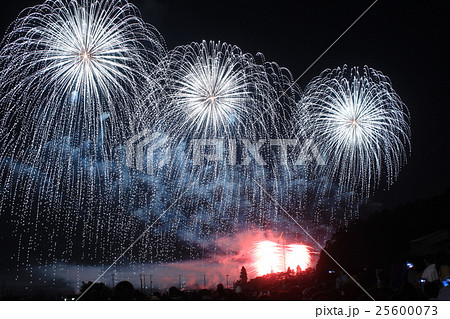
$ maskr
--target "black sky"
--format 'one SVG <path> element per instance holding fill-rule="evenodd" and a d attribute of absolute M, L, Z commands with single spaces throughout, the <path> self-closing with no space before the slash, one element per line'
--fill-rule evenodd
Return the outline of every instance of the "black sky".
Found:
<path fill-rule="evenodd" d="M 298 82 L 302 88 L 315 76 L 325 69 L 344 65 L 361 66 L 367 65 L 381 71 L 390 77 L 394 88 L 410 110 L 412 131 L 412 152 L 407 165 L 403 169 L 397 182 L 388 190 L 378 189 L 372 200 L 382 202 L 385 207 L 392 207 L 406 202 L 439 194 L 450 188 L 448 164 L 450 160 L 449 146 L 450 56 L 450 11 L 443 1 L 386 1 L 380 0 Z M 239 46 L 243 51 L 255 54 L 262 51 L 268 61 L 273 61 L 290 69 L 295 79 L 374 1 L 299 1 L 195 1 L 131 0 L 139 8 L 145 21 L 155 26 L 165 38 L 168 48 L 203 40 L 219 40 Z M 0 16 L 0 29 L 2 34 L 22 9 L 44 1 L 32 1 L 16 0 L 3 4 Z"/>

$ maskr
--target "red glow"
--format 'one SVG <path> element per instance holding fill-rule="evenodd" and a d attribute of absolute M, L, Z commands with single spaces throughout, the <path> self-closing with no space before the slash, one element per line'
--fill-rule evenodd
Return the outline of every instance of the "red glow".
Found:
<path fill-rule="evenodd" d="M 258 276 L 264 275 L 270 273 L 285 272 L 289 266 L 294 272 L 299 265 L 302 271 L 311 266 L 311 260 L 309 248 L 308 246 L 300 244 L 281 244 L 267 240 L 255 242 L 253 251 L 254 263 L 253 265 Z"/>

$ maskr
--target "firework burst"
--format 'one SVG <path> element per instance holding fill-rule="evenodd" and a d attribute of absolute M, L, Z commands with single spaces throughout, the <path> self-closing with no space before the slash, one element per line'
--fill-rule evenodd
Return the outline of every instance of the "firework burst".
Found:
<path fill-rule="evenodd" d="M 49 138 L 64 136 L 79 139 L 88 139 L 97 142 L 101 126 L 101 116 L 107 112 L 112 123 L 112 133 L 119 142 L 129 130 L 128 126 L 135 122 L 133 118 L 139 109 L 138 99 L 146 84 L 150 70 L 165 52 L 159 35 L 154 28 L 144 23 L 137 15 L 137 8 L 123 0 L 82 1 L 48 0 L 43 4 L 30 9 L 13 24 L 11 32 L 6 36 L 0 55 L 2 62 L 0 77 L 3 111 L 3 127 L 9 127 L 18 121 L 25 127 L 31 126 L 28 134 L 21 130 L 21 138 L 26 138 L 36 143 L 47 142 Z"/>
<path fill-rule="evenodd" d="M 326 70 L 310 82 L 301 101 L 298 121 L 302 126 L 301 130 L 307 129 L 307 135 L 312 138 L 324 157 L 326 163 L 316 168 L 317 177 L 326 177 L 339 185 L 340 190 L 346 192 L 355 192 L 361 195 L 369 195 L 378 184 L 383 173 L 385 173 L 388 185 L 394 181 L 406 159 L 410 133 L 408 111 L 398 95 L 394 91 L 388 78 L 378 71 L 365 67 L 361 75 L 357 68 L 348 69 L 344 65 L 343 69 Z"/>
<path fill-rule="evenodd" d="M 108 234 L 104 229 L 119 234 L 121 228 L 133 227 L 133 217 L 122 213 L 121 196 L 124 188 L 116 184 L 124 172 L 114 157 L 113 151 L 137 131 L 142 108 L 141 98 L 145 88 L 149 87 L 150 74 L 165 52 L 164 44 L 157 30 L 142 21 L 136 8 L 125 0 L 48 0 L 43 4 L 27 9 L 13 24 L 0 49 L 0 90 L 1 94 L 0 177 L 4 182 L 0 202 L 0 212 L 9 212 L 11 217 L 21 221 L 16 230 L 29 244 L 18 248 L 24 252 L 19 255 L 29 257 L 39 244 L 44 251 L 46 241 L 50 240 L 59 244 L 48 248 L 49 254 L 64 251 L 67 258 L 71 257 L 74 233 L 82 231 L 82 246 L 92 245 L 92 256 L 108 257 L 104 254 L 105 244 L 100 243 Z M 93 232 L 89 225 L 97 222 L 102 225 Z M 115 238 L 110 238 L 107 242 L 112 244 Z"/>
<path fill-rule="evenodd" d="M 272 120 L 276 117 L 275 106 L 277 102 L 275 89 L 271 85 L 263 64 L 257 63 L 252 55 L 243 53 L 238 47 L 224 43 L 206 42 L 206 41 L 178 47 L 171 51 L 161 65 L 164 85 L 168 98 L 161 112 L 161 121 L 173 136 L 194 137 L 235 137 L 243 136 L 252 137 L 257 130 L 263 137 L 268 131 Z"/>
<path fill-rule="evenodd" d="M 257 223 L 263 223 L 274 215 L 273 204 L 255 181 L 277 197 L 287 198 L 286 185 L 289 173 L 279 161 L 279 155 L 274 153 L 277 147 L 271 147 L 270 140 L 281 139 L 289 122 L 285 111 L 295 106 L 300 94 L 299 88 L 295 85 L 288 70 L 280 67 L 275 63 L 265 62 L 262 55 L 253 56 L 232 45 L 225 43 L 204 41 L 177 47 L 162 61 L 158 69 L 159 86 L 164 90 L 164 94 L 157 94 L 166 98 L 159 104 L 160 109 L 155 121 L 156 130 L 165 133 L 167 149 L 178 150 L 169 157 L 166 165 L 154 171 L 156 175 L 161 174 L 161 179 L 175 182 L 171 188 L 182 194 L 186 188 L 194 194 L 180 201 L 180 216 L 187 211 L 198 212 L 192 215 L 192 233 L 198 233 L 198 223 L 207 220 L 237 220 L 245 218 L 249 221 L 247 228 Z M 239 229 L 238 225 L 228 225 L 222 227 L 229 232 Z M 261 157 L 268 162 L 263 164 L 257 160 Z M 179 155 L 183 153 L 189 155 L 182 160 Z M 202 149 L 201 155 L 197 155 L 196 150 Z M 195 146 L 198 141 L 205 144 Z"/>

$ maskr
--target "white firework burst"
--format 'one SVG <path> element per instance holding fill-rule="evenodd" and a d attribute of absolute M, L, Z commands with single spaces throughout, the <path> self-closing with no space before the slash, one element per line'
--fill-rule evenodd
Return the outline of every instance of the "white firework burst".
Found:
<path fill-rule="evenodd" d="M 27 252 L 19 254 L 28 258 L 38 245 L 45 245 L 49 237 L 66 251 L 66 257 L 70 258 L 73 234 L 80 231 L 79 221 L 83 223 L 83 245 L 100 241 L 111 244 L 116 240 L 106 232 L 90 229 L 88 225 L 93 223 L 91 216 L 95 216 L 97 223 L 116 233 L 132 225 L 132 219 L 122 214 L 122 187 L 117 185 L 118 177 L 123 171 L 113 153 L 115 147 L 121 145 L 137 130 L 142 109 L 141 100 L 155 66 L 166 53 L 162 39 L 155 29 L 142 21 L 136 8 L 125 0 L 48 0 L 42 4 L 24 11 L 14 23 L 3 41 L 0 53 L 0 179 L 4 182 L 0 196 L 0 213 L 7 212 L 22 222 L 21 233 L 26 234 L 29 245 L 17 248 Z M 94 249 L 92 253 L 108 259 L 100 250 Z M 56 245 L 49 249 L 49 256 L 58 249 Z M 122 217 L 114 221 L 115 214 Z M 49 220 L 54 222 L 49 228 Z"/>
<path fill-rule="evenodd" d="M 343 69 L 326 70 L 319 76 L 312 80 L 305 90 L 300 106 L 298 122 L 302 126 L 300 130 L 306 129 L 309 137 L 313 138 L 316 145 L 326 161 L 325 165 L 316 167 L 316 177 L 326 176 L 330 180 L 338 184 L 340 191 L 351 192 L 368 196 L 380 182 L 382 174 L 386 175 L 388 186 L 392 183 L 398 175 L 400 169 L 406 158 L 410 135 L 408 111 L 398 95 L 394 91 L 388 78 L 380 72 L 365 66 L 361 75 L 356 67 L 348 70 L 345 65 Z"/>
<path fill-rule="evenodd" d="M 274 106 L 277 102 L 274 88 L 271 86 L 263 65 L 256 63 L 254 58 L 249 54 L 245 54 L 237 47 L 227 43 L 203 42 L 178 47 L 169 53 L 161 68 L 165 76 L 163 85 L 166 89 L 169 97 L 161 112 L 161 122 L 176 135 L 191 136 L 230 136 L 230 134 L 241 134 L 245 131 L 250 132 L 259 127 L 260 133 L 264 134 L 269 126 L 267 122 L 275 117 Z"/>
<path fill-rule="evenodd" d="M 291 101 L 299 96 L 299 88 L 293 82 L 289 72 L 274 63 L 266 63 L 259 55 L 255 56 L 244 52 L 236 46 L 225 43 L 204 41 L 180 46 L 169 52 L 167 58 L 162 61 L 159 69 L 160 87 L 165 89 L 165 100 L 160 105 L 159 115 L 155 127 L 165 133 L 168 145 L 174 150 L 180 146 L 189 154 L 193 157 L 185 162 L 174 156 L 167 161 L 171 163 L 159 172 L 171 176 L 163 179 L 175 181 L 173 189 L 179 191 L 181 195 L 187 185 L 197 196 L 183 202 L 186 206 L 199 208 L 207 204 L 209 214 L 213 217 L 225 213 L 229 216 L 241 213 L 245 204 L 235 199 L 244 198 L 260 207 L 266 207 L 255 219 L 265 219 L 261 216 L 272 213 L 267 197 L 254 181 L 256 180 L 273 194 L 287 197 L 287 192 L 281 193 L 285 188 L 288 174 L 278 160 L 275 147 L 271 148 L 269 139 L 282 139 L 281 130 L 289 125 L 285 114 L 279 111 L 296 104 Z M 196 153 L 195 143 L 200 140 L 207 143 L 197 148 L 212 150 L 217 156 L 212 161 Z M 262 165 L 252 154 L 251 143 L 261 143 L 258 147 L 258 154 L 267 161 Z M 215 195 L 206 199 L 206 194 Z M 287 89 L 289 94 L 281 96 Z"/>
<path fill-rule="evenodd" d="M 5 39 L 0 53 L 2 68 L 0 78 L 5 127 L 20 118 L 26 126 L 28 121 L 32 122 L 35 140 L 47 141 L 46 137 L 63 136 L 81 136 L 96 142 L 100 129 L 99 125 L 102 114 L 109 113 L 113 132 L 117 137 L 127 132 L 140 106 L 138 100 L 152 67 L 165 52 L 158 32 L 139 18 L 136 7 L 124 0 L 49 0 L 42 4 L 30 9 L 12 25 L 12 29 Z"/>
<path fill-rule="evenodd" d="M 188 70 L 185 69 L 181 72 L 187 72 L 176 84 L 179 89 L 175 94 L 176 103 L 184 107 L 188 118 L 195 124 L 198 130 L 203 124 L 206 127 L 212 127 L 215 131 L 230 124 L 237 115 L 247 112 L 242 106 L 244 100 L 248 95 L 244 79 L 240 77 L 241 69 L 233 73 L 233 63 L 229 60 L 221 61 L 215 57 L 201 56 L 195 64 L 188 65 Z M 213 51 L 213 55 L 217 53 Z"/>

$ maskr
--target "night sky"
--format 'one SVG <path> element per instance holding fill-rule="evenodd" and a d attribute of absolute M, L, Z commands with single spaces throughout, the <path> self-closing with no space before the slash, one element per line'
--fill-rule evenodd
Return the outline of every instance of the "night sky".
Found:
<path fill-rule="evenodd" d="M 449 11 L 444 2 L 412 1 L 378 1 L 361 20 L 356 23 L 298 82 L 303 89 L 312 78 L 327 68 L 334 68 L 346 64 L 350 66 L 368 66 L 381 71 L 391 79 L 394 88 L 409 109 L 411 116 L 412 138 L 412 152 L 407 164 L 401 172 L 398 181 L 388 190 L 378 189 L 370 201 L 382 202 L 384 207 L 392 207 L 419 198 L 424 198 L 440 194 L 449 188 L 449 114 L 448 110 L 450 98 L 449 81 L 449 52 L 447 44 L 450 37 Z M 223 1 L 164 1 L 134 0 L 145 21 L 155 26 L 165 38 L 168 49 L 194 41 L 209 40 L 219 40 L 239 46 L 243 51 L 253 54 L 261 51 L 268 61 L 274 61 L 290 70 L 296 79 L 373 1 L 275 1 L 267 5 L 260 1 L 238 1 L 231 3 Z M 2 34 L 22 9 L 42 2 L 17 0 L 2 5 L 0 27 Z"/>

